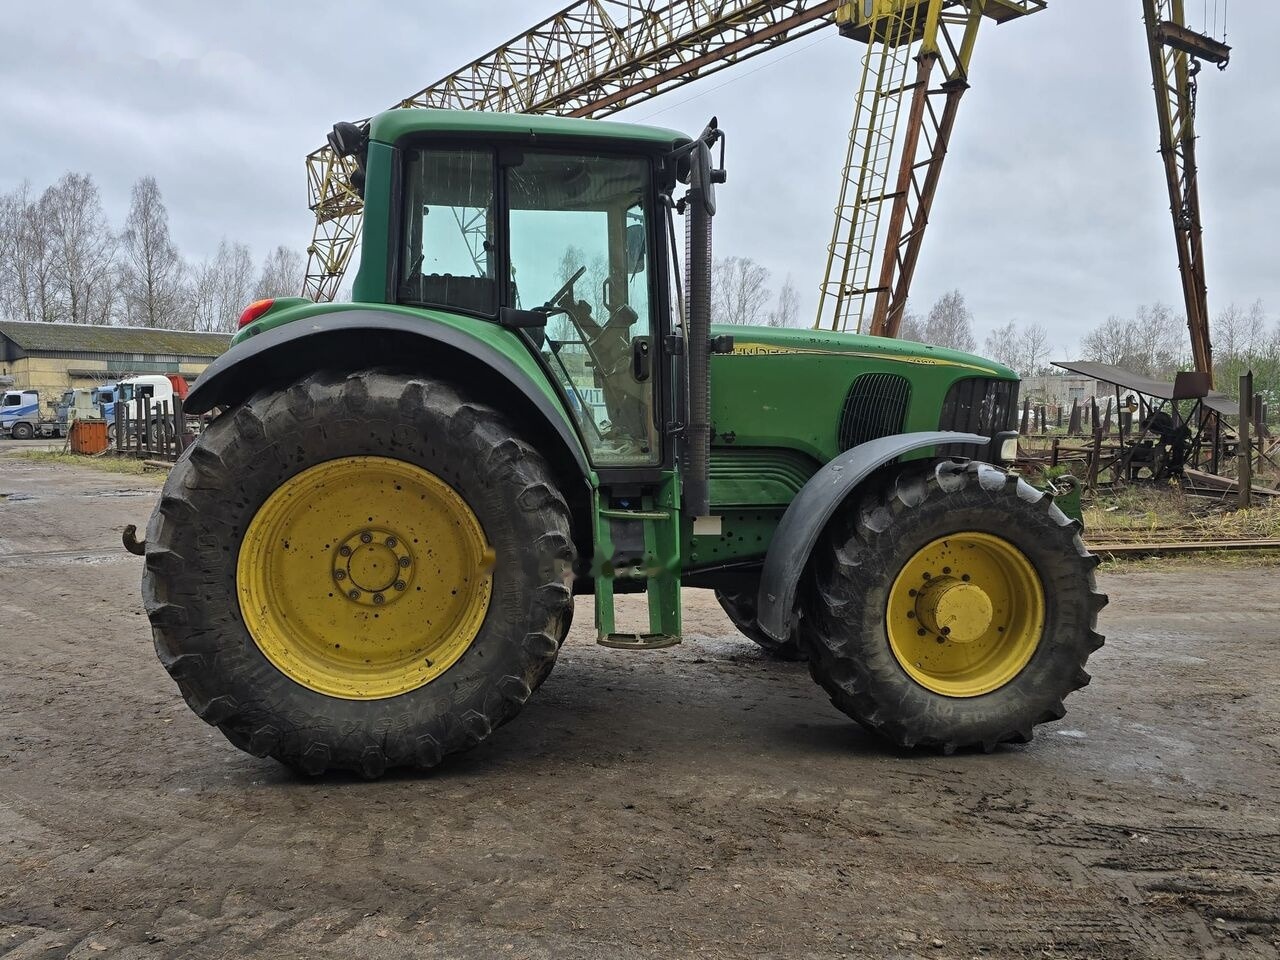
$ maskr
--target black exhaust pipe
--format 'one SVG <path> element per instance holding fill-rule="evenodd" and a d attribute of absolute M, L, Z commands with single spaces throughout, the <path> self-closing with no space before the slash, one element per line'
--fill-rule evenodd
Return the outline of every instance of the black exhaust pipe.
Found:
<path fill-rule="evenodd" d="M 710 404 L 709 399 L 709 369 L 711 313 L 712 217 L 701 202 L 696 187 L 690 191 L 690 201 L 686 216 L 686 265 L 688 404 L 686 432 L 687 455 L 687 472 L 684 482 L 684 506 L 686 514 L 696 518 L 707 516 L 709 511 Z"/>
<path fill-rule="evenodd" d="M 723 168 L 724 136 L 714 117 L 689 148 L 689 189 L 686 199 L 686 221 L 687 387 L 686 459 L 687 471 L 684 480 L 684 511 L 694 518 L 709 516 L 709 468 L 711 429 L 710 421 L 709 356 L 712 350 L 710 333 L 711 315 L 712 224 L 715 209 L 714 184 L 724 182 L 725 172 Z M 717 140 L 721 143 L 720 168 L 712 168 L 711 149 Z"/>

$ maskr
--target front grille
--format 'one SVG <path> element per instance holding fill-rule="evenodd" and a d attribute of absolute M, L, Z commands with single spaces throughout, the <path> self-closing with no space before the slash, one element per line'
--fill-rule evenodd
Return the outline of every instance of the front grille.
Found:
<path fill-rule="evenodd" d="M 944 402 L 938 429 L 974 433 L 994 439 L 998 433 L 1017 430 L 1017 399 L 1019 383 L 1015 381 L 976 377 L 958 380 L 949 389 Z M 988 459 L 998 456 L 998 451 L 991 447 L 955 444 L 946 446 L 945 452 L 949 455 Z"/>
<path fill-rule="evenodd" d="M 861 443 L 902 432 L 910 396 L 910 382 L 904 377 L 891 374 L 873 373 L 861 375 L 853 381 L 845 400 L 839 424 L 837 441 L 840 450 L 845 451 Z"/>

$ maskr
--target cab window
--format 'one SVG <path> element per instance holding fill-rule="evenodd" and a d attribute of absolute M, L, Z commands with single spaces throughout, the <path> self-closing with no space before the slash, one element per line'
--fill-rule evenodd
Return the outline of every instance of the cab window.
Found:
<path fill-rule="evenodd" d="M 476 149 L 431 149 L 410 150 L 405 169 L 406 214 L 404 220 L 398 300 L 409 303 L 441 306 L 490 316 L 497 311 L 496 250 L 494 239 L 494 158 L 491 151 Z"/>

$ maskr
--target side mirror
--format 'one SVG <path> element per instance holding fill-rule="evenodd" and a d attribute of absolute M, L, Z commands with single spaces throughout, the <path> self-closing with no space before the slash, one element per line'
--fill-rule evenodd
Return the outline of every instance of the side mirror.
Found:
<path fill-rule="evenodd" d="M 714 116 L 698 137 L 673 153 L 674 158 L 688 157 L 688 182 L 690 186 L 690 195 L 696 197 L 706 216 L 714 216 L 716 209 L 714 184 L 726 182 L 727 177 L 724 163 L 725 135 L 718 127 L 718 121 Z M 719 141 L 719 166 L 713 166 L 712 148 Z"/>
<path fill-rule="evenodd" d="M 626 229 L 625 241 L 626 247 L 626 255 L 629 275 L 633 276 L 645 270 L 647 242 L 647 234 L 643 224 L 631 224 Z"/>

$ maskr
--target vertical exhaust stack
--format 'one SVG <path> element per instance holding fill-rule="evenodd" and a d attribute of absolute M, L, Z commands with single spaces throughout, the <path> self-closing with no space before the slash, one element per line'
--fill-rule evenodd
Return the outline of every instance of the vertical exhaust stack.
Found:
<path fill-rule="evenodd" d="M 686 197 L 686 268 L 688 409 L 686 426 L 687 470 L 683 485 L 685 513 L 695 518 L 709 516 L 710 403 L 709 358 L 712 348 L 710 332 L 711 315 L 712 221 L 715 212 L 714 183 L 724 182 L 723 155 L 723 134 L 718 128 L 717 119 L 713 118 L 691 147 L 689 173 L 690 188 Z M 711 147 L 718 139 L 721 143 L 721 167 L 712 168 Z"/>
<path fill-rule="evenodd" d="M 688 312 L 687 349 L 688 383 L 688 408 L 686 434 L 688 452 L 684 494 L 686 512 L 695 518 L 709 515 L 710 410 L 709 371 L 711 307 L 710 296 L 712 249 L 712 219 L 691 190 L 692 201 L 686 215 L 686 300 Z"/>

